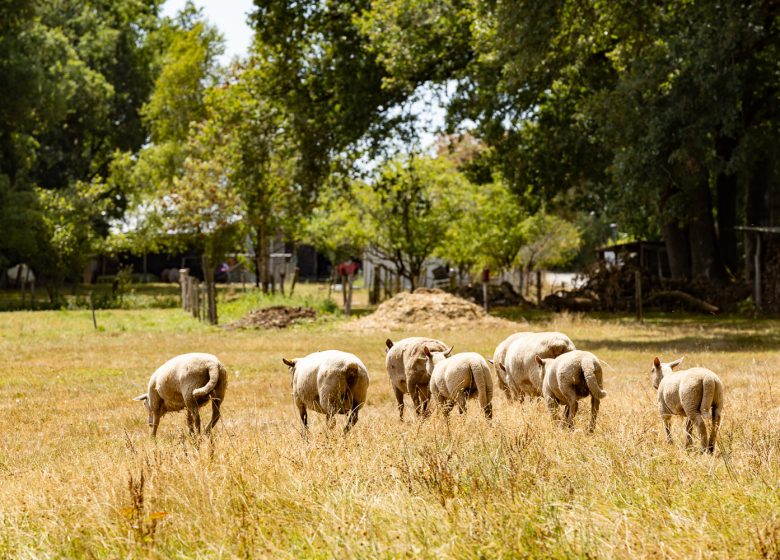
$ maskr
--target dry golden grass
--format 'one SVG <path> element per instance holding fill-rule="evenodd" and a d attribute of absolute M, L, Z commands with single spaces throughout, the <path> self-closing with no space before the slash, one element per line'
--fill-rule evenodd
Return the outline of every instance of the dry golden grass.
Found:
<path fill-rule="evenodd" d="M 0 315 L 0 557 L 144 557 L 400 558 L 436 557 L 631 558 L 779 557 L 780 545 L 780 322 L 657 322 L 647 326 L 563 316 L 529 328 L 564 330 L 580 348 L 591 350 L 612 365 L 605 372 L 606 397 L 594 435 L 585 432 L 589 404 L 584 401 L 573 433 L 552 425 L 541 403 L 509 404 L 497 393 L 494 422 L 487 423 L 473 404 L 465 416 L 399 423 L 384 366 L 383 339 L 413 334 L 439 335 L 460 350 L 473 350 L 488 355 L 510 330 L 429 332 L 347 332 L 333 323 L 287 331 L 231 333 L 203 326 L 176 309 L 102 312 L 103 332 L 94 332 L 87 311 L 18 313 Z M 142 407 L 129 398 L 143 391 L 151 371 L 172 355 L 195 350 L 217 353 L 229 368 L 230 380 L 221 423 L 213 441 L 187 438 L 183 414 L 164 417 L 157 442 L 150 441 Z M 373 375 L 368 402 L 353 433 L 328 432 L 318 414 L 308 437 L 303 437 L 289 397 L 289 375 L 279 359 L 335 347 L 360 355 Z M 687 365 L 706 365 L 720 374 L 727 392 L 720 444 L 714 457 L 684 450 L 680 420 L 675 422 L 676 445 L 665 445 L 649 374 L 654 353 L 670 358 L 685 353 Z"/>

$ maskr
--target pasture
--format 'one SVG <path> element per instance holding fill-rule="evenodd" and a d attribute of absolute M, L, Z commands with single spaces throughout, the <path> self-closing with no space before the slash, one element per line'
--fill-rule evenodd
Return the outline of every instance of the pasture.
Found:
<path fill-rule="evenodd" d="M 517 558 L 778 558 L 780 547 L 780 321 L 660 317 L 639 325 L 627 319 L 560 315 L 504 328 L 422 332 L 345 331 L 339 319 L 277 331 L 227 331 L 202 324 L 176 308 L 99 311 L 100 332 L 93 329 L 89 310 L 4 313 L 0 323 L 0 557 L 159 558 L 232 557 L 313 558 Z M 602 403 L 595 434 L 586 433 L 589 403 L 583 400 L 572 432 L 553 426 L 542 402 L 507 403 L 496 386 L 493 421 L 488 423 L 472 400 L 466 415 L 453 414 L 448 424 L 439 414 L 421 423 L 408 415 L 400 424 L 384 366 L 384 339 L 427 334 L 455 345 L 455 351 L 473 350 L 490 357 L 497 343 L 514 330 L 560 330 L 607 362 L 603 382 L 609 395 Z M 144 408 L 130 398 L 144 391 L 151 372 L 171 356 L 190 351 L 214 352 L 229 369 L 229 385 L 214 439 L 190 439 L 182 412 L 163 417 L 156 443 L 149 438 Z M 371 378 L 368 401 L 354 430 L 344 437 L 340 430 L 326 431 L 322 415 L 310 414 L 311 432 L 305 437 L 291 402 L 289 373 L 280 360 L 330 348 L 354 352 L 367 364 Z M 717 371 L 726 386 L 726 402 L 718 447 L 712 457 L 683 449 L 682 420 L 674 421 L 675 446 L 666 445 L 649 374 L 654 355 L 668 360 L 685 354 L 685 366 L 703 365 Z"/>

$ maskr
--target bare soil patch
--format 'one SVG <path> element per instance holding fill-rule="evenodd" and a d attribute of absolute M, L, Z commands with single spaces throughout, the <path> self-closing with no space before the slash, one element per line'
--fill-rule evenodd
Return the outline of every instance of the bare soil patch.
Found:
<path fill-rule="evenodd" d="M 316 318 L 316 310 L 306 307 L 292 307 L 280 305 L 257 309 L 251 311 L 242 318 L 224 326 L 225 330 L 251 329 L 274 328 L 285 328 L 292 324 Z"/>
<path fill-rule="evenodd" d="M 450 329 L 465 325 L 484 326 L 503 326 L 511 323 L 507 321 L 490 316 L 478 305 L 439 289 L 419 288 L 413 292 L 403 292 L 382 303 L 375 312 L 358 320 L 346 324 L 345 329 L 352 330 L 404 329 L 410 326 L 443 329 Z"/>

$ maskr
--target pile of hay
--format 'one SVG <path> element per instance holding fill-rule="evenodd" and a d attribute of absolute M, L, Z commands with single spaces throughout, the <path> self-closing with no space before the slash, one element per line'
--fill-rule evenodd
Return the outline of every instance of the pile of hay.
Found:
<path fill-rule="evenodd" d="M 307 307 L 291 307 L 279 305 L 258 309 L 252 310 L 241 319 L 225 325 L 225 330 L 272 328 L 283 328 L 287 327 L 291 324 L 315 318 L 316 314 L 315 310 Z"/>
<path fill-rule="evenodd" d="M 505 325 L 507 321 L 491 317 L 484 312 L 483 308 L 471 302 L 438 289 L 420 288 L 411 293 L 403 292 L 382 303 L 373 314 L 347 324 L 346 328 L 350 330 L 403 330 L 410 326 L 437 329 L 450 329 L 468 325 L 491 326 Z"/>

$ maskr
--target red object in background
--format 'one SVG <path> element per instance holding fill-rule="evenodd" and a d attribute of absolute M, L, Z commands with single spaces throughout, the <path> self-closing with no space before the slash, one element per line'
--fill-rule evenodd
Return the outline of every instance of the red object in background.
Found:
<path fill-rule="evenodd" d="M 354 261 L 348 261 L 337 265 L 337 271 L 339 276 L 348 276 L 355 275 L 359 269 L 360 265 Z"/>
<path fill-rule="evenodd" d="M 490 277 L 490 273 L 489 269 L 484 269 L 482 272 L 482 282 L 486 283 L 489 282 Z"/>

